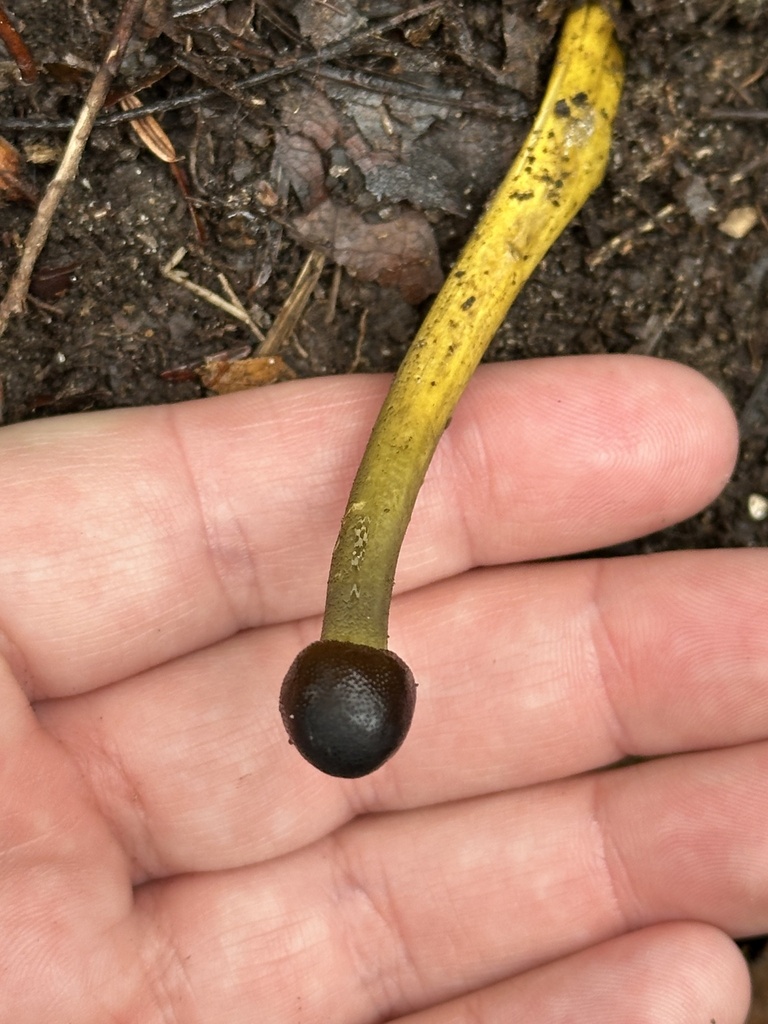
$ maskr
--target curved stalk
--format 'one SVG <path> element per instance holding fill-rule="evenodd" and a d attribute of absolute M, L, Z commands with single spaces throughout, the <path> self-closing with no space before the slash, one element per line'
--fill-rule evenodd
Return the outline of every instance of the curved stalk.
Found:
<path fill-rule="evenodd" d="M 566 19 L 550 81 L 537 116 L 523 146 L 445 282 L 408 351 L 379 414 L 354 482 L 331 562 L 321 642 L 307 647 L 316 663 L 321 645 L 332 642 L 327 655 L 335 657 L 340 643 L 387 653 L 389 609 L 397 559 L 418 492 L 436 447 L 462 393 L 508 309 L 536 266 L 602 179 L 608 159 L 612 125 L 623 83 L 623 64 L 609 13 L 593 2 L 573 11 Z M 301 708 L 300 655 L 286 678 L 281 704 L 288 731 L 306 757 L 319 737 L 315 728 L 309 738 L 294 735 Z M 313 700 L 317 699 L 317 677 L 312 676 Z M 342 685 L 334 675 L 334 695 Z"/>

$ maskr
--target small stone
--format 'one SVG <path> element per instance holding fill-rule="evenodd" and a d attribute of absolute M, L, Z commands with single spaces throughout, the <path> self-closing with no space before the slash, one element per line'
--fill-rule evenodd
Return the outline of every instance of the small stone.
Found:
<path fill-rule="evenodd" d="M 746 236 L 755 226 L 759 220 L 759 214 L 756 208 L 749 206 L 742 206 L 733 208 L 718 226 L 721 232 L 734 239 L 740 239 Z"/>
<path fill-rule="evenodd" d="M 762 521 L 768 518 L 768 498 L 761 494 L 753 493 L 748 496 L 747 503 L 748 512 L 751 518 L 755 521 Z"/>

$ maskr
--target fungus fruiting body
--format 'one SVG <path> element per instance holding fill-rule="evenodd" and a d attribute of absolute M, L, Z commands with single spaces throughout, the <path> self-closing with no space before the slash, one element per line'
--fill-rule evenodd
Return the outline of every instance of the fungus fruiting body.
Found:
<path fill-rule="evenodd" d="M 283 682 L 279 706 L 287 732 L 301 754 L 324 773 L 355 778 L 375 770 L 397 750 L 410 726 L 416 690 L 411 672 L 402 660 L 387 649 L 389 610 L 397 559 L 414 504 L 435 449 L 459 399 L 494 334 L 525 281 L 603 177 L 609 153 L 611 128 L 622 88 L 623 64 L 610 15 L 596 2 L 576 8 L 565 21 L 553 70 L 540 110 L 522 148 L 438 294 L 395 377 L 376 422 L 356 476 L 331 561 L 321 639 L 300 652 Z"/>

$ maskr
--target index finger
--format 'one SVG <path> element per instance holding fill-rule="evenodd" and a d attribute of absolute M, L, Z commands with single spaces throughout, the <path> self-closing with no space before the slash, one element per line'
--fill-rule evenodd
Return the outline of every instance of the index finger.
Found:
<path fill-rule="evenodd" d="M 162 408 L 89 414 L 4 429 L 0 439 L 5 502 L 0 514 L 0 620 L 6 651 L 33 696 L 65 696 L 120 679 L 253 626 L 307 616 L 321 610 L 327 567 L 350 482 L 388 381 L 377 378 L 347 378 L 295 383 L 266 391 Z M 406 590 L 477 565 L 564 554 L 614 542 L 656 529 L 692 513 L 718 492 L 731 470 L 736 440 L 732 414 L 721 394 L 700 376 L 676 364 L 631 357 L 577 357 L 492 367 L 478 372 L 444 438 L 421 493 L 400 561 L 398 587 Z"/>

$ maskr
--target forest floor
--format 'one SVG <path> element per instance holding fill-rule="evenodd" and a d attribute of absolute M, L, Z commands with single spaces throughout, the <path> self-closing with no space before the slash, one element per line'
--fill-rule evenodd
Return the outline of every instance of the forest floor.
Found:
<path fill-rule="evenodd" d="M 560 0 L 405 4 L 400 0 L 237 0 L 184 16 L 192 0 L 149 0 L 110 99 L 137 93 L 143 104 L 159 104 L 158 121 L 186 179 L 185 188 L 126 123 L 95 128 L 75 181 L 60 206 L 36 272 L 27 315 L 13 320 L 0 343 L 5 422 L 86 409 L 179 401 L 205 393 L 191 367 L 223 352 L 235 360 L 270 335 L 267 351 L 280 358 L 265 369 L 305 375 L 391 370 L 397 366 L 433 293 L 523 138 L 542 93 L 565 6 Z M 627 60 L 627 78 L 607 180 L 543 262 L 490 347 L 489 361 L 586 352 L 642 352 L 680 361 L 699 369 L 725 391 L 741 420 L 743 444 L 736 476 L 718 502 L 686 524 L 644 541 L 639 548 L 763 545 L 768 532 L 768 404 L 768 55 L 768 4 L 763 0 L 636 0 L 617 15 L 618 31 Z M 0 133 L 22 156 L 18 201 L 0 204 L 0 295 L 7 285 L 39 196 L 61 155 L 67 120 L 76 113 L 114 25 L 115 5 L 105 0 L 16 0 L 12 12 L 39 69 L 37 81 L 22 85 L 11 61 L 0 61 Z M 178 274 L 221 297 L 228 286 L 251 316 L 250 326 L 180 284 Z M 294 291 L 303 266 L 310 285 Z M 173 270 L 168 263 L 182 249 L 186 253 Z"/>

